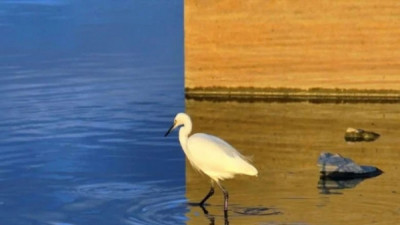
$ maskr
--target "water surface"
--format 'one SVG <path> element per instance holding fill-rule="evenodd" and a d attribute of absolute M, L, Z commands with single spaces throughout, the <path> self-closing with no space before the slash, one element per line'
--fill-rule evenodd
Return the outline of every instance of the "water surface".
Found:
<path fill-rule="evenodd" d="M 283 103 L 279 102 L 243 102 L 229 101 L 221 102 L 186 100 L 186 111 L 192 115 L 194 132 L 205 132 L 222 137 L 246 155 L 253 156 L 253 162 L 259 171 L 259 177 L 238 176 L 234 179 L 225 181 L 224 185 L 230 192 L 230 201 L 229 220 L 230 224 L 370 224 L 396 224 L 400 219 L 400 195 L 398 189 L 400 183 L 396 176 L 399 172 L 398 161 L 400 157 L 399 144 L 400 105 L 396 104 L 370 104 L 366 103 L 350 104 L 337 104 L 333 103 L 317 104 L 306 102 Z M 318 155 L 323 151 L 337 153 L 351 158 L 360 164 L 376 166 L 385 172 L 381 175 L 371 179 L 335 182 L 329 181 L 324 183 L 319 180 L 319 171 L 317 165 Z M 186 170 L 186 194 L 189 202 L 201 200 L 209 189 L 209 179 L 196 173 L 187 163 Z M 349 127 L 361 128 L 378 132 L 382 136 L 374 142 L 347 143 L 344 139 L 344 132 Z M 215 224 L 224 224 L 223 215 L 223 195 L 218 191 L 210 201 L 207 210 L 215 219 Z M 210 220 L 197 208 L 192 208 L 187 214 L 189 219 L 188 224 L 207 224 Z"/>

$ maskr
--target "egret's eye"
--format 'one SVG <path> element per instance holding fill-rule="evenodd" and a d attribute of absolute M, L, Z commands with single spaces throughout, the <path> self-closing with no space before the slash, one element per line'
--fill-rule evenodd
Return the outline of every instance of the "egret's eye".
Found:
<path fill-rule="evenodd" d="M 174 124 L 176 124 L 176 120 L 174 120 Z"/>

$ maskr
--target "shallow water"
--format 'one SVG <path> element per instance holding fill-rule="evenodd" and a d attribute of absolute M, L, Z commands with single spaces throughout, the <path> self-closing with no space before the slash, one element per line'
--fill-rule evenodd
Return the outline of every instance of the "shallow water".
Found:
<path fill-rule="evenodd" d="M 194 132 L 206 132 L 222 137 L 246 155 L 253 156 L 253 162 L 259 171 L 259 177 L 238 176 L 234 179 L 225 181 L 224 185 L 230 192 L 230 201 L 229 220 L 230 224 L 395 224 L 400 220 L 400 195 L 398 188 L 400 184 L 397 178 L 399 171 L 398 161 L 400 157 L 399 145 L 400 104 L 337 104 L 333 103 L 317 104 L 306 102 L 283 103 L 275 102 L 241 102 L 229 101 L 221 102 L 186 100 L 186 111 L 192 115 Z M 376 166 L 385 172 L 380 176 L 364 180 L 355 180 L 335 182 L 329 181 L 325 183 L 319 180 L 319 170 L 316 164 L 321 151 L 334 152 L 353 159 L 359 164 Z M 186 172 L 186 195 L 190 203 L 202 199 L 209 189 L 209 181 L 207 177 L 200 175 L 187 165 Z M 345 130 L 349 127 L 361 128 L 378 132 L 382 136 L 374 142 L 347 143 L 344 139 Z M 217 191 L 215 196 L 210 200 L 207 209 L 216 224 L 224 224 L 223 216 L 223 195 Z M 186 214 L 189 219 L 188 224 L 206 224 L 210 222 L 210 217 L 205 217 L 200 208 L 193 208 Z"/>

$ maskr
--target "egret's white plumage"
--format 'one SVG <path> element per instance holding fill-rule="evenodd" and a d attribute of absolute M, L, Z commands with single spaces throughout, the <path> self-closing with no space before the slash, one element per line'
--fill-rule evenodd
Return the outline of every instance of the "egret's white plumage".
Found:
<path fill-rule="evenodd" d="M 206 174 L 211 178 L 216 181 L 232 178 L 236 174 L 242 174 L 254 176 L 257 175 L 257 171 L 246 159 L 246 158 L 237 151 L 233 147 L 223 140 L 214 136 L 202 133 L 196 133 L 189 137 L 187 142 L 187 146 L 189 153 L 188 157 L 194 168 L 198 169 Z"/>
<path fill-rule="evenodd" d="M 192 123 L 190 117 L 184 113 L 178 113 L 175 118 L 174 123 L 168 131 L 165 136 L 169 134 L 169 132 L 178 127 L 182 126 L 179 131 L 179 140 L 182 148 L 190 163 L 195 169 L 204 173 L 207 175 L 220 186 L 225 195 L 225 212 L 227 209 L 227 203 L 228 193 L 220 185 L 218 181 L 233 177 L 237 174 L 241 174 L 253 176 L 257 176 L 258 172 L 256 168 L 250 164 L 248 160 L 233 147 L 223 140 L 215 136 L 202 133 L 198 133 L 194 134 L 189 137 L 192 129 Z M 206 198 L 199 204 L 202 204 L 214 193 L 213 186 Z"/>

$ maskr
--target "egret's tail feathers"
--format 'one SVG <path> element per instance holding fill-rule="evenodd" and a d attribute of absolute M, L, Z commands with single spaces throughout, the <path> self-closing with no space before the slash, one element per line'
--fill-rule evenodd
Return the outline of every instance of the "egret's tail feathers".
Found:
<path fill-rule="evenodd" d="M 245 175 L 253 176 L 257 176 L 258 175 L 258 171 L 254 166 L 247 162 L 244 162 L 240 168 L 240 172 L 237 172 Z"/>
<path fill-rule="evenodd" d="M 258 171 L 254 166 L 250 165 L 249 166 L 249 167 L 247 171 L 246 175 L 255 176 L 259 175 L 258 174 Z"/>
<path fill-rule="evenodd" d="M 243 156 L 242 154 L 242 158 L 243 158 L 248 162 L 252 162 L 254 157 L 253 155 L 248 156 L 250 155 Z"/>
<path fill-rule="evenodd" d="M 249 163 L 253 161 L 253 156 L 242 156 L 245 160 L 246 161 L 245 170 L 244 168 L 245 173 L 243 173 L 243 174 L 251 176 L 257 176 L 258 174 L 258 170 L 252 165 Z"/>

